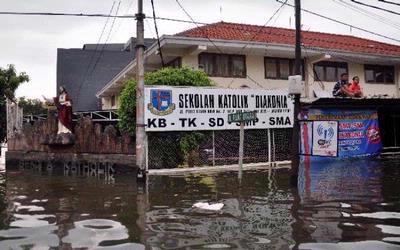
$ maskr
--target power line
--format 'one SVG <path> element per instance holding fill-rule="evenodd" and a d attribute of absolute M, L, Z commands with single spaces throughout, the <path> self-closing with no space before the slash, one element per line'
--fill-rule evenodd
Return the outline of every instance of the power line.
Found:
<path fill-rule="evenodd" d="M 77 104 L 79 100 L 79 97 L 83 84 L 86 84 L 87 79 L 91 77 L 97 66 L 104 52 L 105 47 L 106 47 L 116 20 L 116 18 L 114 18 L 107 36 L 105 41 L 102 47 L 101 47 L 99 56 L 96 61 L 90 73 L 91 74 L 85 75 L 85 79 L 79 86 L 77 94 L 78 95 L 77 100 Z M 116 10 L 116 14 L 118 14 L 121 2 L 120 0 L 119 2 Z M 96 53 L 96 49 L 95 52 L 93 53 Z M 111 9 L 111 11 L 110 14 L 112 11 Z M 97 44 L 96 47 L 97 49 Z M 115 2 L 114 3 L 115 5 Z"/>
<path fill-rule="evenodd" d="M 189 18 L 192 22 L 192 23 L 196 25 L 199 30 L 203 33 L 203 37 L 204 35 L 210 43 L 217 49 L 219 53 L 224 54 L 222 50 L 215 44 L 203 30 L 203 27 L 200 27 L 197 22 L 196 23 L 190 14 L 189 14 L 179 1 L 180 0 L 175 0 L 179 6 L 183 11 Z M 263 88 L 263 86 L 248 75 L 246 71 L 246 77 L 252 81 L 254 83 L 260 87 Z"/>
<path fill-rule="evenodd" d="M 352 10 L 378 21 L 388 25 L 396 29 L 399 29 L 400 31 L 400 24 L 393 21 L 377 14 L 366 10 L 357 6 L 351 4 L 343 0 L 331 0 L 337 4 L 349 9 L 353 9 Z"/>
<path fill-rule="evenodd" d="M 134 0 L 131 0 L 128 4 L 124 15 L 127 15 L 132 6 L 134 2 Z M 114 34 L 116 34 L 119 30 L 122 24 L 122 21 L 125 19 L 121 19 L 121 21 L 120 19 L 118 25 L 114 30 Z"/>
<path fill-rule="evenodd" d="M 400 13 L 395 11 L 390 10 L 383 8 L 382 8 L 378 6 L 368 4 L 360 2 L 355 0 L 351 0 L 352 2 L 365 6 L 376 9 L 387 12 L 392 14 L 399 15 L 400 15 Z"/>
<path fill-rule="evenodd" d="M 201 27 L 196 23 L 192 17 L 181 4 L 179 1 L 180 0 L 176 0 L 176 1 L 179 6 L 189 18 L 193 24 L 195 24 L 199 30 L 203 33 L 203 37 L 204 35 L 210 43 L 211 42 L 216 49 L 222 54 L 223 54 L 222 50 L 207 36 L 208 35 L 203 32 L 203 27 Z"/>
<path fill-rule="evenodd" d="M 34 16 L 63 16 L 82 17 L 98 17 L 107 18 L 111 17 L 116 18 L 135 18 L 135 16 L 133 15 L 112 15 L 93 13 L 95 14 L 83 13 L 71 13 L 51 12 L 26 12 L 6 11 L 0 11 L 0 15 L 15 15 Z"/>
<path fill-rule="evenodd" d="M 392 4 L 395 5 L 400 6 L 400 3 L 398 3 L 390 1 L 383 0 L 379 0 L 377 1 L 383 2 L 388 4 Z"/>
<path fill-rule="evenodd" d="M 255 33 L 252 37 L 238 52 L 238 54 L 241 54 L 248 45 L 258 36 L 265 27 L 266 26 L 270 23 L 273 18 L 283 9 L 285 5 L 288 1 L 289 0 L 286 0 L 271 16 L 262 27 L 261 25 L 257 32 L 255 32 Z M 228 86 L 229 89 L 235 80 L 235 78 L 233 78 Z M 272 30 L 271 28 L 269 34 L 271 34 Z"/>
<path fill-rule="evenodd" d="M 100 54 L 90 74 L 90 76 L 92 75 L 96 68 L 96 67 L 101 59 L 102 56 L 104 52 L 105 47 L 107 46 L 107 42 L 108 42 L 111 36 L 112 31 L 116 20 L 116 18 L 114 18 L 109 31 L 106 39 L 105 42 L 102 47 L 100 51 Z M 116 15 L 119 11 L 119 7 L 120 8 L 121 1 L 119 1 L 116 11 Z"/>
<path fill-rule="evenodd" d="M 160 40 L 158 29 L 155 10 L 154 3 L 154 2 L 155 1 L 151 0 L 151 3 L 153 15 L 154 24 L 157 40 L 159 56 L 160 56 L 161 62 L 163 69 L 165 66 L 165 64 L 162 52 Z"/>
<path fill-rule="evenodd" d="M 0 15 L 11 15 L 32 16 L 58 16 L 79 17 L 83 17 L 104 18 L 110 18 L 131 19 L 136 19 L 136 15 L 117 15 L 94 13 L 93 14 L 87 13 L 72 13 L 50 12 L 20 12 L 12 11 L 6 12 L 4 11 L 0 11 Z M 160 20 L 176 22 L 188 23 L 193 24 L 193 21 L 179 19 L 173 18 L 160 17 L 156 17 L 157 20 Z M 202 25 L 206 25 L 210 23 L 200 22 L 194 22 L 197 24 Z M 146 16 L 146 18 L 152 19 L 154 18 L 150 16 Z"/>
<path fill-rule="evenodd" d="M 281 5 L 273 14 L 266 22 L 263 26 L 261 26 L 258 30 L 252 37 L 241 49 L 238 53 L 242 53 L 245 48 L 259 35 L 264 28 L 264 27 L 268 25 L 269 23 L 278 13 L 286 4 L 288 1 L 289 0 L 285 0 L 285 2 L 281 4 Z M 272 30 L 271 28 L 270 32 L 270 34 Z"/>
<path fill-rule="evenodd" d="M 379 33 L 368 30 L 363 28 L 346 23 L 342 21 L 337 20 L 312 11 L 302 8 L 301 10 L 305 12 L 322 18 L 338 23 L 364 32 L 387 39 L 400 43 L 400 39 L 393 38 Z M 292 7 L 294 7 L 294 5 L 287 3 L 285 4 Z M 275 0 L 278 2 L 283 3 L 281 0 Z"/>
<path fill-rule="evenodd" d="M 103 27 L 100 35 L 96 44 L 95 50 L 93 52 L 91 56 L 86 70 L 84 75 L 84 79 L 83 82 L 87 82 L 86 81 L 90 67 L 91 66 L 95 55 L 98 49 L 98 47 L 100 44 L 101 38 L 102 38 L 105 31 L 105 30 L 110 18 L 107 18 L 107 19 Z M 115 5 L 115 1 L 114 1 L 109 13 L 109 15 L 111 15 Z"/>

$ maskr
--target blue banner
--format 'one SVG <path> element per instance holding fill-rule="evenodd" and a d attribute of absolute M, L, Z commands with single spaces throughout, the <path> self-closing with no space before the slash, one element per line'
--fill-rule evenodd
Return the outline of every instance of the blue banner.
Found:
<path fill-rule="evenodd" d="M 310 153 L 304 155 L 317 156 L 321 156 L 345 158 L 352 157 L 377 155 L 381 152 L 382 144 L 379 130 L 378 115 L 376 110 L 350 110 L 328 109 L 310 109 L 301 112 L 301 120 L 308 125 L 307 134 L 301 129 L 301 153 L 305 151 Z M 332 122 L 337 122 L 337 131 L 335 134 L 335 127 Z M 325 133 L 328 126 L 331 132 Z M 325 155 L 324 148 L 329 149 Z M 334 135 L 327 138 L 327 135 Z M 337 152 L 334 151 L 337 147 Z M 329 127 L 329 124 L 333 124 Z"/>
<path fill-rule="evenodd" d="M 381 187 L 380 178 L 382 175 L 382 163 L 377 159 L 365 159 L 343 159 L 339 161 L 305 161 L 299 168 L 298 189 L 302 202 L 315 201 L 327 201 L 338 200 L 342 201 L 351 200 L 367 201 L 372 202 L 380 202 L 382 198 L 380 191 Z M 378 180 L 373 182 L 370 180 Z"/>

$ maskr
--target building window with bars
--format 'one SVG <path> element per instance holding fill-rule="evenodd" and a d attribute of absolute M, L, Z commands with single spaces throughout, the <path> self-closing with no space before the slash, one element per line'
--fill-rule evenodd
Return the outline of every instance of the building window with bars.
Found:
<path fill-rule="evenodd" d="M 330 82 L 335 82 L 339 80 L 340 79 L 340 75 L 344 73 L 348 73 L 348 64 L 345 62 L 339 62 L 324 61 L 314 64 L 314 77 L 316 80 Z"/>
<path fill-rule="evenodd" d="M 180 57 L 178 57 L 172 60 L 165 64 L 167 65 L 164 66 L 168 67 L 175 68 L 181 68 L 182 64 L 182 58 Z"/>
<path fill-rule="evenodd" d="M 265 78 L 268 79 L 278 79 L 287 80 L 290 75 L 295 75 L 295 60 L 293 59 L 281 58 L 265 57 L 264 60 Z M 304 61 L 302 61 L 301 70 L 303 78 L 304 80 Z"/>
<path fill-rule="evenodd" d="M 247 74 L 246 71 L 246 57 L 243 55 L 224 54 L 206 53 L 200 53 L 199 56 L 199 68 L 203 69 L 209 76 L 214 77 L 224 77 L 241 78 L 245 78 Z"/>
<path fill-rule="evenodd" d="M 365 73 L 365 81 L 368 83 L 377 83 L 390 84 L 394 84 L 394 75 L 395 69 L 394 71 L 394 66 L 378 65 L 364 65 Z"/>

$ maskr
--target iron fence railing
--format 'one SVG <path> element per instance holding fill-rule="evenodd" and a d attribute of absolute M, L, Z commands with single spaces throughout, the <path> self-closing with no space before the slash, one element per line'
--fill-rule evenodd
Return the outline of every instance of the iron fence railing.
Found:
<path fill-rule="evenodd" d="M 77 121 L 80 118 L 85 117 L 89 117 L 95 122 L 116 122 L 119 120 L 117 110 L 101 110 L 99 111 L 86 111 L 74 112 L 73 117 L 73 121 Z M 24 115 L 23 118 L 23 123 L 33 123 L 42 120 L 46 120 L 47 118 L 47 114 L 39 114 L 37 115 Z"/>

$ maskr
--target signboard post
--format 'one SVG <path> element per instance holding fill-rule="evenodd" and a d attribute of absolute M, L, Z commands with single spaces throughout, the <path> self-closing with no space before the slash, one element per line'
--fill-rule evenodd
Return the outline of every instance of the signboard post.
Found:
<path fill-rule="evenodd" d="M 240 138 L 239 147 L 239 172 L 238 177 L 240 181 L 242 179 L 243 165 L 244 142 L 244 123 L 247 122 L 256 121 L 257 119 L 256 111 L 252 111 L 248 112 L 239 112 L 231 114 L 228 115 L 228 123 L 240 122 L 240 129 L 239 140 Z"/>

